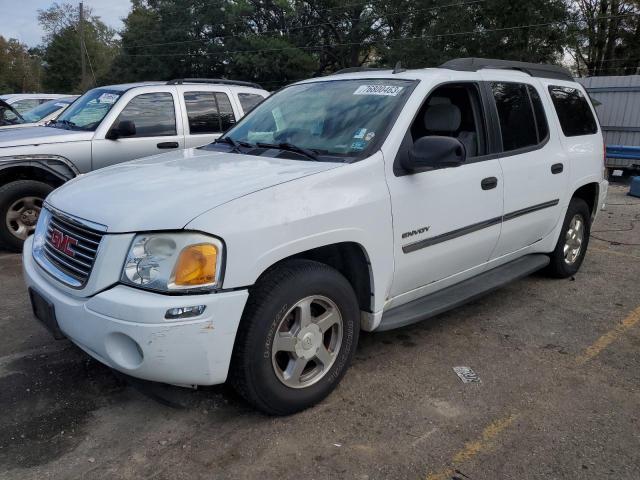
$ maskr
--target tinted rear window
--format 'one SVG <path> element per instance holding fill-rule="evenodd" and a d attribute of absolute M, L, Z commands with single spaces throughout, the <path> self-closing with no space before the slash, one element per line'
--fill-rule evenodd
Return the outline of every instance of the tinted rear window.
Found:
<path fill-rule="evenodd" d="M 598 131 L 596 122 L 592 112 L 586 99 L 578 89 L 569 87 L 553 86 L 549 86 L 549 91 L 561 125 L 564 135 L 568 137 L 594 134 Z"/>

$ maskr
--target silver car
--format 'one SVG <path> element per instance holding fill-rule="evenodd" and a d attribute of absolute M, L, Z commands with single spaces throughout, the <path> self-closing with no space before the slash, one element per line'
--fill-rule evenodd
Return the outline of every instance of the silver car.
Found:
<path fill-rule="evenodd" d="M 268 96 L 268 92 L 253 83 L 215 79 L 181 79 L 167 82 L 149 82 L 107 86 L 92 89 L 79 98 L 56 119 L 45 126 L 0 130 L 0 243 L 9 250 L 20 251 L 23 242 L 34 229 L 44 198 L 56 187 L 80 174 L 118 163 L 174 150 L 203 146 L 213 141 L 258 103 Z"/>

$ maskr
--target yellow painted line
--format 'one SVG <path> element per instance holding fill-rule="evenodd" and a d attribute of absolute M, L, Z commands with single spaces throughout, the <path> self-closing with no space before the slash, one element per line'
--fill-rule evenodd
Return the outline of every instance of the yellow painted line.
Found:
<path fill-rule="evenodd" d="M 431 472 L 426 476 L 426 480 L 449 480 L 455 472 L 455 468 L 464 463 L 470 460 L 479 454 L 486 452 L 494 446 L 494 441 L 504 430 L 510 426 L 517 417 L 516 413 L 497 420 L 490 424 L 484 429 L 480 438 L 465 444 L 464 448 L 459 451 L 453 456 L 451 461 L 452 467 L 438 472 Z"/>
<path fill-rule="evenodd" d="M 628 330 L 640 322 L 640 306 L 633 311 L 618 325 L 600 337 L 579 356 L 575 359 L 578 365 L 582 365 L 589 361 L 601 353 L 606 348 L 615 341 Z"/>
<path fill-rule="evenodd" d="M 632 254 L 610 250 L 602 249 L 593 247 L 589 247 L 588 251 L 593 251 L 611 254 L 614 255 L 640 260 L 640 256 L 637 256 Z"/>

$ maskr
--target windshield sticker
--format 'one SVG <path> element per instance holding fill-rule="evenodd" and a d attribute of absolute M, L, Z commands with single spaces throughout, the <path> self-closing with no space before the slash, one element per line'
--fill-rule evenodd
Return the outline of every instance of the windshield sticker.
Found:
<path fill-rule="evenodd" d="M 364 136 L 364 140 L 368 142 L 372 140 L 375 136 L 375 133 L 373 132 L 369 132 Z"/>
<path fill-rule="evenodd" d="M 396 96 L 405 88 L 400 86 L 380 85 L 360 85 L 352 95 L 368 95 L 391 96 Z"/>
<path fill-rule="evenodd" d="M 358 141 L 354 141 L 351 145 L 351 150 L 356 151 L 361 151 L 365 149 L 367 145 L 366 142 L 365 142 L 361 140 L 356 140 Z"/>
<path fill-rule="evenodd" d="M 361 128 L 357 130 L 356 131 L 353 136 L 354 139 L 363 139 L 367 131 L 367 129 L 365 128 Z"/>
<path fill-rule="evenodd" d="M 111 104 L 115 103 L 119 96 L 119 95 L 111 93 L 102 93 L 98 99 L 99 104 L 100 103 Z"/>

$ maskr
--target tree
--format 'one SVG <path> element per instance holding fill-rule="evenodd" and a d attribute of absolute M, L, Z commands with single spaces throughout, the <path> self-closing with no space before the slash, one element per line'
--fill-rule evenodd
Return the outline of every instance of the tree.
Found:
<path fill-rule="evenodd" d="M 36 49 L 29 50 L 26 46 L 15 39 L 6 39 L 0 35 L 0 92 L 5 93 L 28 92 L 34 92 L 41 91 L 41 85 L 42 69 L 40 52 Z"/>
<path fill-rule="evenodd" d="M 569 30 L 569 50 L 575 59 L 578 73 L 591 76 L 600 75 L 618 75 L 636 73 L 640 63 L 640 9 L 637 1 L 611 0 L 572 0 L 567 4 L 571 17 L 571 24 Z"/>
<path fill-rule="evenodd" d="M 81 92 L 87 87 L 81 84 L 81 46 L 78 28 L 79 14 L 79 7 L 69 4 L 62 4 L 54 3 L 48 10 L 39 10 L 38 19 L 45 32 L 44 43 L 45 78 L 44 83 L 47 88 L 60 92 Z M 85 15 L 84 28 L 85 50 L 84 54 L 87 62 L 87 67 L 92 85 L 103 82 L 108 75 L 113 60 L 117 52 L 118 43 L 115 39 L 116 32 L 101 21 L 99 17 L 93 16 L 90 10 Z"/>

